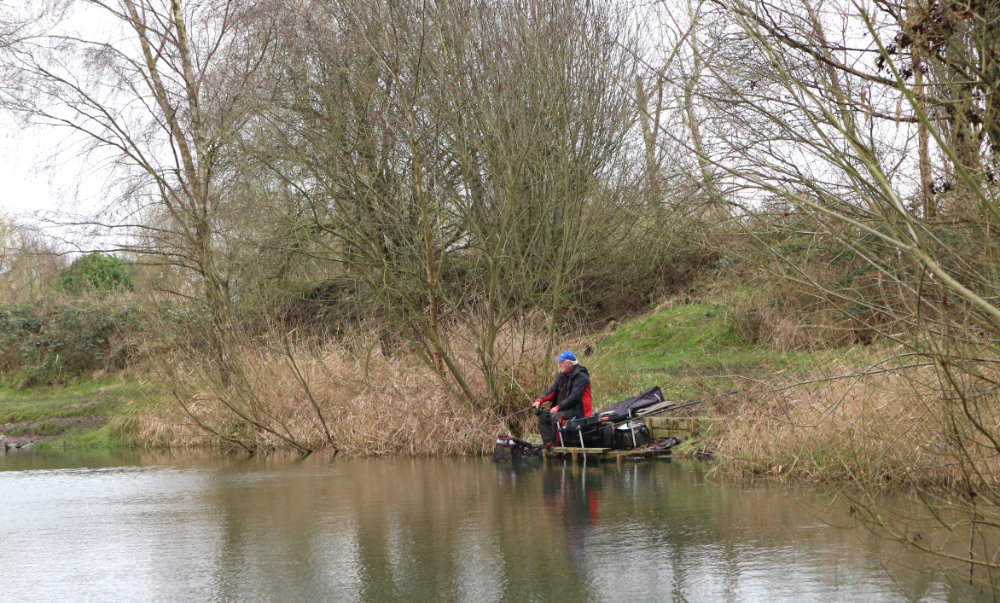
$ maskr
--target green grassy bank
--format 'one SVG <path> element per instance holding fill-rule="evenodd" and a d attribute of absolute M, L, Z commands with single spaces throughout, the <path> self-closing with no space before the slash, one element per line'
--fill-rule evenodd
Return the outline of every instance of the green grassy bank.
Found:
<path fill-rule="evenodd" d="M 574 348 L 592 375 L 595 407 L 599 408 L 627 398 L 655 384 L 661 387 L 669 401 L 703 401 L 679 412 L 684 415 L 715 419 L 711 428 L 678 449 L 679 454 L 711 453 L 732 472 L 831 481 L 842 478 L 875 457 L 886 465 L 867 468 L 874 474 L 908 475 L 911 482 L 935 473 L 939 462 L 903 472 L 896 466 L 910 459 L 914 437 L 933 440 L 928 421 L 892 422 L 912 415 L 912 401 L 882 375 L 876 386 L 855 376 L 882 351 L 875 345 L 789 351 L 752 343 L 737 334 L 734 325 L 738 319 L 724 303 L 666 303 L 647 314 L 558 345 Z M 315 425 L 316 417 L 310 414 L 315 401 L 330 418 L 329 431 L 341 450 L 350 454 L 464 454 L 489 451 L 496 426 L 476 429 L 494 417 L 450 400 L 434 376 L 407 359 L 384 358 L 378 369 L 370 370 L 364 384 L 348 380 L 359 373 L 357 361 L 348 350 L 321 357 L 305 354 L 298 360 L 301 370 L 315 376 L 310 401 L 289 378 L 285 359 L 248 358 L 247 368 L 255 398 L 285 425 Z M 120 448 L 206 445 L 214 438 L 196 426 L 173 399 L 123 374 L 59 386 L 0 387 L 0 430 L 7 446 Z M 236 403 L 212 411 L 208 405 L 224 392 L 201 389 L 195 376 L 182 379 L 205 424 L 218 426 L 217 437 L 245 437 L 254 426 L 234 421 L 225 411 Z M 518 383 L 525 392 L 551 379 L 551 363 L 538 357 L 538 384 Z M 499 426 L 523 435 L 534 435 L 534 418 L 524 413 L 517 424 Z M 398 393 L 388 414 L 384 392 L 394 387 Z M 384 435 L 396 420 L 394 440 Z M 857 421 L 871 434 L 863 438 Z"/>
<path fill-rule="evenodd" d="M 659 385 L 669 399 L 681 401 L 709 398 L 724 392 L 738 391 L 728 401 L 720 397 L 715 405 L 691 408 L 690 414 L 712 415 L 720 404 L 732 404 L 740 399 L 739 390 L 779 372 L 806 372 L 815 355 L 795 352 L 781 352 L 767 347 L 748 344 L 734 335 L 727 307 L 715 303 L 667 304 L 639 318 L 621 323 L 600 334 L 584 335 L 579 353 L 589 346 L 589 353 L 581 358 L 592 374 L 596 407 L 619 401 L 651 385 Z M 17 390 L 14 384 L 0 385 L 0 430 L 8 445 L 116 447 L 147 446 L 135 425 L 142 422 L 144 415 L 156 414 L 174 401 L 156 394 L 154 388 L 123 377 L 106 377 L 96 380 L 80 380 L 70 385 L 37 386 Z"/>
<path fill-rule="evenodd" d="M 31 446 L 36 448 L 71 447 L 115 448 L 133 446 L 137 443 L 130 438 L 127 427 L 128 420 L 155 403 L 155 394 L 138 382 L 116 377 L 105 377 L 98 379 L 85 379 L 71 384 L 18 388 L 8 383 L 0 383 L 0 435 L 4 436 L 0 442 L 8 448 Z"/>
<path fill-rule="evenodd" d="M 670 399 L 696 399 L 738 387 L 742 377 L 784 368 L 795 361 L 795 356 L 741 342 L 731 331 L 726 307 L 713 304 L 699 303 L 663 307 L 643 317 L 623 323 L 596 345 L 592 360 L 586 362 L 595 376 L 595 386 L 612 399 L 628 397 L 638 389 L 657 384 Z"/>

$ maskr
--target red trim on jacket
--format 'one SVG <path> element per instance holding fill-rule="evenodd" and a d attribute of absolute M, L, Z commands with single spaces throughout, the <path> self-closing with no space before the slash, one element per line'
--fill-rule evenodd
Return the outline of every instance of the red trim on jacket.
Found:
<path fill-rule="evenodd" d="M 592 400 L 590 383 L 588 384 L 581 396 L 584 413 L 584 417 L 588 417 L 592 415 Z M 541 398 L 542 402 L 546 402 L 555 398 L 555 392 Z"/>

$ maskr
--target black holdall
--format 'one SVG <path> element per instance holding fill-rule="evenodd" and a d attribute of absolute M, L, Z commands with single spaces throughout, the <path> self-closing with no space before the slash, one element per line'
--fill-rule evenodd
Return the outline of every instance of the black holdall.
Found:
<path fill-rule="evenodd" d="M 562 438 L 562 445 L 569 447 L 598 448 L 612 448 L 613 430 L 613 424 L 596 416 L 583 418 L 570 420 L 561 426 L 559 431 Z"/>
<path fill-rule="evenodd" d="M 652 442 L 652 437 L 646 424 L 634 421 L 628 421 L 618 425 L 614 428 L 613 443 L 612 448 L 622 450 L 631 449 L 643 446 Z"/>

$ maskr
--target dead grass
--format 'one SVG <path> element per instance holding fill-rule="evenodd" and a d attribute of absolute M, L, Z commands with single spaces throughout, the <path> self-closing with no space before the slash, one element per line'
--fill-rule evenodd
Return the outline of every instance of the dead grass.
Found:
<path fill-rule="evenodd" d="M 237 382 L 222 386 L 201 359 L 179 354 L 165 364 L 171 368 L 162 378 L 171 385 L 176 403 L 141 411 L 123 428 L 136 441 L 154 447 L 223 446 L 265 450 L 296 448 L 303 450 L 333 450 L 352 456 L 473 454 L 491 450 L 498 431 L 524 431 L 527 413 L 501 424 L 494 419 L 510 413 L 510 407 L 528 407 L 526 390 L 535 388 L 536 366 L 513 363 L 520 350 L 537 346 L 538 342 L 528 336 L 505 333 L 496 364 L 507 367 L 501 377 L 510 389 L 506 408 L 489 408 L 466 402 L 446 387 L 434 372 L 413 355 L 384 356 L 379 347 L 356 341 L 353 346 L 302 344 L 292 347 L 280 341 L 240 350 L 240 374 Z M 472 355 L 454 354 L 470 386 L 475 392 L 485 392 L 485 380 Z"/>
<path fill-rule="evenodd" d="M 841 290 L 830 282 L 845 278 L 840 272 L 831 273 L 827 266 L 806 265 L 801 266 L 803 280 L 819 284 L 813 288 L 788 279 L 773 276 L 760 286 L 748 288 L 734 281 L 728 289 L 713 289 L 711 293 L 716 301 L 723 299 L 731 303 L 732 330 L 744 341 L 782 351 L 811 349 L 815 350 L 876 342 L 885 332 L 892 332 L 903 317 L 892 309 L 898 298 L 898 291 L 886 291 L 878 273 L 852 277 L 850 288 Z M 831 293 L 824 293 L 823 282 L 830 287 Z"/>
<path fill-rule="evenodd" d="M 724 412 L 726 420 L 708 439 L 708 446 L 720 461 L 720 471 L 757 476 L 776 476 L 820 482 L 850 483 L 862 487 L 938 488 L 957 489 L 969 483 L 970 469 L 981 476 L 1000 476 L 1000 463 L 988 439 L 973 425 L 959 401 L 946 399 L 932 384 L 937 383 L 932 367 L 924 366 L 885 372 L 876 369 L 868 376 L 831 379 L 832 374 L 848 375 L 854 372 L 850 366 L 831 367 L 787 389 L 759 386 L 744 392 L 744 402 Z M 979 405 L 978 423 L 994 434 L 1000 433 L 1000 414 L 994 405 Z"/>

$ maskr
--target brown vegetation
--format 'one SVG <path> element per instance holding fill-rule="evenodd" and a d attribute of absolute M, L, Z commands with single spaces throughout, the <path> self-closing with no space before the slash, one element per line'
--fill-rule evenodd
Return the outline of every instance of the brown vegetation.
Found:
<path fill-rule="evenodd" d="M 738 473 L 891 488 L 931 487 L 951 490 L 965 478 L 956 460 L 954 417 L 946 402 L 933 390 L 934 368 L 927 364 L 908 367 L 872 367 L 867 371 L 835 361 L 814 375 L 805 375 L 788 382 L 773 381 L 745 389 L 739 403 L 717 409 L 727 422 L 711 435 L 708 446 L 724 461 L 727 469 Z M 962 429 L 968 437 L 969 424 Z"/>
<path fill-rule="evenodd" d="M 531 359 L 549 358 L 557 342 L 642 309 L 696 279 L 735 269 L 723 292 L 734 308 L 732 331 L 741 340 L 783 351 L 859 345 L 880 356 L 822 367 L 787 382 L 770 376 L 739 408 L 719 408 L 732 424 L 714 440 L 720 456 L 751 473 L 846 481 L 865 494 L 904 484 L 928 497 L 939 489 L 960 490 L 989 530 L 1000 497 L 997 403 L 1000 330 L 1000 191 L 996 172 L 1000 158 L 998 10 L 992 3 L 946 6 L 880 0 L 875 12 L 844 1 L 818 9 L 808 2 L 615 3 L 568 0 L 455 4 L 407 1 L 237 2 L 230 0 L 87 2 L 124 35 L 111 37 L 60 30 L 61 10 L 42 10 L 22 22 L 31 44 L 0 38 L 1 101 L 38 121 L 68 125 L 105 153 L 116 170 L 109 213 L 92 223 L 128 240 L 127 251 L 166 268 L 149 315 L 157 325 L 142 358 L 160 367 L 177 403 L 139 431 L 158 444 L 199 438 L 252 451 L 288 447 L 303 453 L 322 448 L 365 454 L 474 451 L 480 422 L 512 413 L 539 371 Z M 0 300 L 44 298 L 45 249 L 21 233 L 19 246 L 38 250 L 11 261 L 9 231 L 0 232 Z"/>
<path fill-rule="evenodd" d="M 384 355 L 376 339 L 349 347 L 331 342 L 291 346 L 287 341 L 241 350 L 242 382 L 223 386 L 205 365 L 211 359 L 199 354 L 172 355 L 169 359 L 161 358 L 164 381 L 172 383 L 171 392 L 178 403 L 132 417 L 127 428 L 133 439 L 151 446 L 202 446 L 264 451 L 290 447 L 304 452 L 320 450 L 356 456 L 381 455 L 429 455 L 482 453 L 497 433 L 524 430 L 524 416 L 516 416 L 508 422 L 495 419 L 525 408 L 530 399 L 523 389 L 537 389 L 538 366 L 510 364 L 508 403 L 491 410 L 472 407 L 453 395 L 432 369 L 412 354 Z M 537 353 L 542 349 L 542 341 L 521 336 L 517 345 Z M 470 385 L 486 399 L 484 382 L 470 378 Z M 460 368 L 474 376 L 475 358 Z"/>

